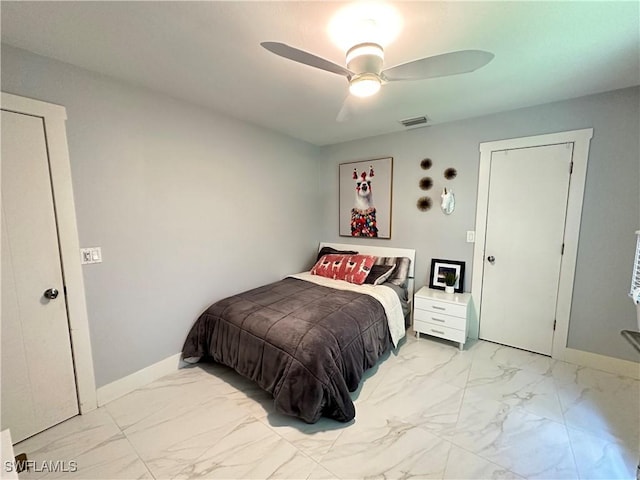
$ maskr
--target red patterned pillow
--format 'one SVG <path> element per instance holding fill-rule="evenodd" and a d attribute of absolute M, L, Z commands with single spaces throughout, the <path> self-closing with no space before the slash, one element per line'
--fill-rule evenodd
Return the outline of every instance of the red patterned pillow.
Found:
<path fill-rule="evenodd" d="M 317 275 L 329 278 L 341 280 L 360 285 L 364 283 L 377 257 L 368 255 L 345 255 L 329 254 L 323 256 L 314 266 L 311 271 L 311 275 Z"/>

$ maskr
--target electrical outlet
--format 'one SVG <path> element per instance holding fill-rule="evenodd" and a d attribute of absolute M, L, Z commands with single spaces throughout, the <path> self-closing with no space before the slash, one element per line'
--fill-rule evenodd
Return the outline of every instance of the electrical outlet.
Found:
<path fill-rule="evenodd" d="M 466 242 L 469 243 L 474 243 L 475 241 L 475 231 L 467 231 L 466 234 Z"/>

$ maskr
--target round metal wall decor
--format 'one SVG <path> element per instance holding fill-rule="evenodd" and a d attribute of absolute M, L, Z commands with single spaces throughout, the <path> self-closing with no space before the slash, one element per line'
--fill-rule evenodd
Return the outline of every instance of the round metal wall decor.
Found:
<path fill-rule="evenodd" d="M 457 175 L 457 170 L 454 168 L 447 168 L 444 172 L 444 178 L 448 180 L 450 180 L 454 179 Z"/>
<path fill-rule="evenodd" d="M 424 212 L 430 210 L 432 206 L 432 201 L 430 197 L 420 197 L 417 202 L 417 207 L 419 210 Z"/>
<path fill-rule="evenodd" d="M 432 165 L 432 160 L 429 158 L 424 158 L 420 163 L 421 168 L 424 170 L 428 170 Z"/>
<path fill-rule="evenodd" d="M 427 190 L 431 189 L 433 185 L 433 181 L 431 177 L 424 177 L 420 179 L 419 183 L 419 187 L 423 190 Z"/>

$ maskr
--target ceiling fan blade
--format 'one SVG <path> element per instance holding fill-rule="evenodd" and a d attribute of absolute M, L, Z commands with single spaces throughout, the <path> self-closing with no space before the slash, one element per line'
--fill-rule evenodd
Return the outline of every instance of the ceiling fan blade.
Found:
<path fill-rule="evenodd" d="M 342 66 L 341 66 L 312 54 L 287 45 L 283 43 L 275 42 L 262 42 L 261 44 L 264 48 L 273 53 L 282 57 L 326 71 L 344 76 L 349 78 L 354 74 Z"/>
<path fill-rule="evenodd" d="M 354 105 L 353 106 L 354 101 L 353 97 L 349 94 L 345 99 L 339 112 L 336 118 L 336 122 L 342 123 L 351 119 L 353 115 Z"/>
<path fill-rule="evenodd" d="M 472 72 L 486 65 L 494 58 L 494 54 L 485 51 L 477 50 L 463 50 L 461 51 L 453 52 L 419 59 L 387 69 L 382 72 L 384 79 L 388 81 L 411 80 L 419 80 Z"/>

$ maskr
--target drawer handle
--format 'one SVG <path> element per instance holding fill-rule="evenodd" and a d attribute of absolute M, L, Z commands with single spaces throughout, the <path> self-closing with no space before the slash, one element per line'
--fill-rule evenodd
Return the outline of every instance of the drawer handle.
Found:
<path fill-rule="evenodd" d="M 437 310 L 446 311 L 446 308 L 434 305 L 433 304 L 432 308 Z"/>
<path fill-rule="evenodd" d="M 445 334 L 445 332 L 433 329 L 429 329 L 431 330 L 431 332 L 437 333 L 443 335 Z"/>
<path fill-rule="evenodd" d="M 431 317 L 432 319 L 433 320 L 444 323 L 446 323 L 446 320 L 434 317 Z"/>

